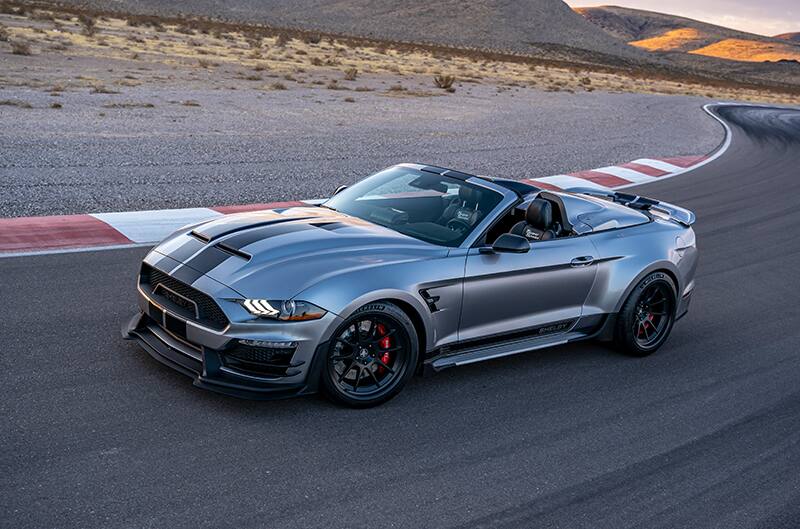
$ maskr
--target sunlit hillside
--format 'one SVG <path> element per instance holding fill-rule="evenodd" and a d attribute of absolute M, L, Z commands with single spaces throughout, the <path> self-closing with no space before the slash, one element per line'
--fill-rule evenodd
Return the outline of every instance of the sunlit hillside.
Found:
<path fill-rule="evenodd" d="M 721 58 L 743 61 L 759 62 L 763 61 L 796 60 L 800 61 L 800 46 L 785 44 L 739 39 L 727 39 L 689 52 L 690 53 Z"/>
<path fill-rule="evenodd" d="M 800 34 L 792 33 L 769 37 L 744 32 L 683 17 L 641 10 L 611 6 L 604 7 L 574 8 L 577 12 L 615 37 L 636 47 L 653 52 L 680 52 L 738 61 L 755 62 L 790 60 L 800 60 Z"/>

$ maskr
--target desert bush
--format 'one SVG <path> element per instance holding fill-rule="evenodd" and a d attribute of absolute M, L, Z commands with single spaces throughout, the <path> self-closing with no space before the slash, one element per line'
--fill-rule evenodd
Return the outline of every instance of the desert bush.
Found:
<path fill-rule="evenodd" d="M 101 84 L 95 84 L 90 91 L 91 94 L 119 94 L 120 92 L 116 90 L 107 87 Z"/>
<path fill-rule="evenodd" d="M 270 89 L 275 90 L 287 90 L 287 86 L 282 83 L 278 82 L 273 82 L 269 87 Z"/>
<path fill-rule="evenodd" d="M 102 106 L 105 108 L 113 109 L 122 108 L 153 108 L 156 106 L 154 104 L 146 102 L 135 102 L 132 101 L 128 102 L 122 102 L 108 103 Z"/>
<path fill-rule="evenodd" d="M 318 57 L 312 57 L 310 60 L 311 64 L 314 66 L 323 66 L 324 64 L 324 62 Z"/>
<path fill-rule="evenodd" d="M 592 84 L 592 82 L 590 78 L 588 77 L 583 77 L 579 80 L 579 84 L 580 84 L 583 86 L 588 86 Z"/>
<path fill-rule="evenodd" d="M 405 87 L 400 84 L 395 84 L 397 85 L 393 85 L 388 88 L 388 91 L 395 92 L 402 92 L 407 90 Z"/>
<path fill-rule="evenodd" d="M 281 33 L 277 37 L 275 45 L 279 47 L 284 47 L 289 43 L 291 39 L 285 34 Z"/>
<path fill-rule="evenodd" d="M 64 106 L 60 103 L 56 102 L 50 104 L 50 108 L 55 109 L 60 109 Z"/>
<path fill-rule="evenodd" d="M 315 45 L 320 43 L 323 37 L 319 34 L 313 33 L 314 34 L 309 34 L 304 37 L 303 41 L 307 44 L 313 44 Z"/>
<path fill-rule="evenodd" d="M 351 103 L 355 103 L 355 99 L 351 97 L 347 97 L 343 100 L 346 102 Z"/>
<path fill-rule="evenodd" d="M 16 55 L 27 56 L 32 55 L 32 50 L 30 46 L 27 42 L 21 41 L 14 41 L 10 43 L 11 45 L 12 54 Z"/>
<path fill-rule="evenodd" d="M 20 100 L 16 99 L 6 99 L 4 100 L 0 100 L 0 106 L 16 106 L 14 107 L 29 109 L 33 108 L 31 104 L 25 101 Z"/>
<path fill-rule="evenodd" d="M 182 25 L 178 25 L 175 29 L 175 32 L 186 35 L 195 35 L 195 29 L 190 26 L 184 24 L 180 24 Z"/>
<path fill-rule="evenodd" d="M 52 12 L 46 11 L 34 10 L 29 16 L 30 19 L 35 20 L 49 22 L 54 22 L 55 18 Z"/>
<path fill-rule="evenodd" d="M 8 32 L 4 27 L 0 26 L 0 42 L 8 42 L 10 37 L 9 33 Z"/>
<path fill-rule="evenodd" d="M 341 90 L 346 89 L 346 88 L 339 85 L 337 80 L 333 79 L 331 80 L 330 80 L 326 86 L 327 89 L 334 90 Z"/>
<path fill-rule="evenodd" d="M 357 92 L 368 92 L 373 91 L 373 89 L 365 86 L 360 86 L 353 89 Z"/>
<path fill-rule="evenodd" d="M 436 75 L 434 79 L 435 84 L 438 88 L 446 90 L 452 88 L 453 83 L 455 82 L 455 76 L 451 75 Z"/>
<path fill-rule="evenodd" d="M 253 68 L 254 71 L 258 72 L 265 71 L 269 69 L 267 65 L 265 64 L 258 64 L 253 67 Z"/>
<path fill-rule="evenodd" d="M 358 74 L 358 70 L 355 68 L 349 68 L 349 69 L 345 71 L 344 79 L 348 81 L 352 81 L 356 80 Z"/>
<path fill-rule="evenodd" d="M 200 58 L 202 59 L 198 59 L 198 66 L 202 68 L 208 68 L 216 66 L 216 64 L 211 61 L 204 59 Z"/>
<path fill-rule="evenodd" d="M 199 107 L 201 106 L 199 102 L 194 100 L 186 100 L 181 102 L 182 107 L 183 106 L 194 107 Z"/>
<path fill-rule="evenodd" d="M 92 36 L 96 34 L 97 30 L 96 24 L 96 20 L 92 17 L 86 14 L 82 14 L 78 16 L 78 20 L 79 24 L 83 27 L 82 33 L 86 36 Z"/>

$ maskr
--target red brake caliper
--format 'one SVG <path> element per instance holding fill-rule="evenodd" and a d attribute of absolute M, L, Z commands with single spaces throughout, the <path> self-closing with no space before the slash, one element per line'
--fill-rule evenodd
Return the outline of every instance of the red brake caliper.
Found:
<path fill-rule="evenodd" d="M 386 333 L 386 329 L 383 324 L 377 323 L 377 330 L 378 336 L 383 336 L 379 342 L 380 349 L 389 349 L 391 346 L 391 338 L 388 336 L 384 336 Z M 390 352 L 384 352 L 381 357 L 381 361 L 385 364 L 388 365 L 390 361 Z M 382 366 L 378 366 L 377 370 L 379 374 L 383 374 L 385 370 Z"/>

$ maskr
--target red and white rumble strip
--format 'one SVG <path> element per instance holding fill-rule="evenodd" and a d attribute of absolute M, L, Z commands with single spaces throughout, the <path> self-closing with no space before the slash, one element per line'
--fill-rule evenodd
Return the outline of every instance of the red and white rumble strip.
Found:
<path fill-rule="evenodd" d="M 137 245 L 146 245 L 158 242 L 180 227 L 230 213 L 297 206 L 313 203 L 320 201 L 295 201 L 206 208 L 191 208 L 75 215 L 5 218 L 0 219 L 0 256 L 7 256 L 34 253 L 50 253 L 88 248 L 112 248 Z M 602 190 L 615 189 L 647 183 L 686 172 L 709 160 L 709 156 L 690 156 L 662 159 L 639 159 L 626 164 L 573 173 L 526 180 L 537 186 L 546 189 L 592 188 Z"/>

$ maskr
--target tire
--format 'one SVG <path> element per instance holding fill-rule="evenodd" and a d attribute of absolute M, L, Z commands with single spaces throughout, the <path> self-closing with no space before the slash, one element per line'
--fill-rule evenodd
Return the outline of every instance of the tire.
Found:
<path fill-rule="evenodd" d="M 376 302 L 361 307 L 342 323 L 333 334 L 328 346 L 321 376 L 324 393 L 335 402 L 357 408 L 365 408 L 380 405 L 398 394 L 415 371 L 419 355 L 418 335 L 412 321 L 399 307 L 387 302 Z"/>
<path fill-rule="evenodd" d="M 675 284 L 667 274 L 662 272 L 654 272 L 642 279 L 629 295 L 617 317 L 614 336 L 614 347 L 627 355 L 639 357 L 648 356 L 660 348 L 667 339 L 674 324 L 677 298 Z"/>

